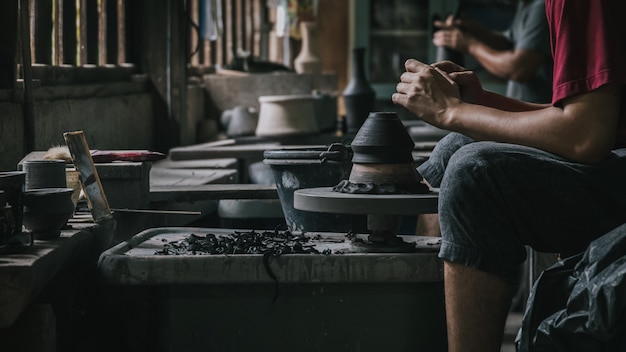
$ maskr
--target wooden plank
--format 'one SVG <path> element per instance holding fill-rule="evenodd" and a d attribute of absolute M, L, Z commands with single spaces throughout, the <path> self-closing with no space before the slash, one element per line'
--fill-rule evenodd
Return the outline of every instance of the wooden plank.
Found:
<path fill-rule="evenodd" d="M 198 31 L 193 28 L 190 31 L 190 50 L 192 54 L 190 61 L 191 66 L 200 66 L 200 56 L 201 54 L 199 50 L 201 46 L 200 45 L 201 39 L 199 35 L 198 36 Z M 199 0 L 191 0 L 189 3 L 190 17 L 190 21 L 194 24 L 200 27 L 200 11 Z"/>
<path fill-rule="evenodd" d="M 168 158 L 159 161 L 153 162 L 152 169 L 158 168 L 175 169 L 236 169 L 238 166 L 238 162 L 236 158 L 224 158 L 210 159 L 188 160 L 172 160 Z"/>
<path fill-rule="evenodd" d="M 54 40 L 53 38 L 54 47 L 53 51 L 54 55 L 52 62 L 53 65 L 58 66 L 62 65 L 64 62 L 64 47 L 63 38 L 64 40 L 63 31 L 64 26 L 63 23 L 63 0 L 53 0 L 53 28 L 54 28 L 53 32 Z"/>
<path fill-rule="evenodd" d="M 113 217 L 100 179 L 92 158 L 83 131 L 65 132 L 64 137 L 71 154 L 75 168 L 79 171 L 79 178 L 83 189 L 87 198 L 90 209 L 95 222 L 100 223 Z"/>
<path fill-rule="evenodd" d="M 120 65 L 126 63 L 126 17 L 125 0 L 117 0 L 117 64 Z"/>
<path fill-rule="evenodd" d="M 102 1 L 99 5 L 98 18 L 98 43 L 97 45 L 99 49 L 98 62 L 98 66 L 105 66 L 107 63 L 107 12 L 106 1 Z"/>
<path fill-rule="evenodd" d="M 151 187 L 149 196 L 150 202 L 192 201 L 207 200 L 234 199 L 278 199 L 278 193 L 275 185 L 243 184 L 207 184 L 209 185 L 189 186 L 175 186 Z"/>
<path fill-rule="evenodd" d="M 238 178 L 238 174 L 237 170 L 231 169 L 177 169 L 153 168 L 150 172 L 150 186 L 192 186 L 221 183 L 234 183 Z"/>
<path fill-rule="evenodd" d="M 261 144 L 237 145 L 220 147 L 200 148 L 191 147 L 193 148 L 179 147 L 170 149 L 169 155 L 172 160 L 187 160 L 211 158 L 247 158 L 254 157 L 262 159 L 264 150 L 281 148 L 279 143 L 263 143 Z"/>
<path fill-rule="evenodd" d="M 24 133 L 25 151 L 30 152 L 34 150 L 35 138 L 35 113 L 33 89 L 33 80 L 32 69 L 31 50 L 30 13 L 28 0 L 20 0 L 20 22 L 21 26 L 20 34 L 22 53 L 23 79 L 24 81 L 24 101 L 23 106 L 24 128 Z"/>

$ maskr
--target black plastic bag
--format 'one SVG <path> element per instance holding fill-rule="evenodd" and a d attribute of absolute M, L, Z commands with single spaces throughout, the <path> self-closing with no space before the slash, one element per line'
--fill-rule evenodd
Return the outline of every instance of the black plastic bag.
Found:
<path fill-rule="evenodd" d="M 584 253 L 563 260 L 542 272 L 530 293 L 521 328 L 516 339 L 517 352 L 577 352 L 626 351 L 626 224 L 624 224 L 592 242 Z"/>

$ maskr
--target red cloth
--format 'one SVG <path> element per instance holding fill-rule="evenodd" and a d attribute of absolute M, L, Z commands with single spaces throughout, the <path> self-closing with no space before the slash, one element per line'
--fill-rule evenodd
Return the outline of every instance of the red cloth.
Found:
<path fill-rule="evenodd" d="M 608 83 L 618 83 L 626 85 L 626 8 L 626 0 L 546 0 L 546 12 L 550 29 L 552 52 L 554 58 L 553 93 L 552 104 L 557 105 L 565 98 L 594 90 Z M 623 91 L 620 124 L 616 146 L 626 146 L 626 95 Z"/>
<path fill-rule="evenodd" d="M 167 157 L 166 155 L 158 152 L 143 150 L 91 150 L 90 154 L 94 163 L 105 163 L 119 161 L 139 162 L 144 161 L 155 161 L 163 159 Z"/>

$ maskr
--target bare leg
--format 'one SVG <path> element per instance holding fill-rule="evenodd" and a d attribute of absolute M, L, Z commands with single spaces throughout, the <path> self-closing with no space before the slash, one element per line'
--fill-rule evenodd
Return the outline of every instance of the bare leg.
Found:
<path fill-rule="evenodd" d="M 448 352 L 498 352 L 501 348 L 504 328 L 514 290 L 513 285 L 492 274 L 487 273 L 461 265 L 448 262 L 444 262 L 444 278 L 448 342 Z"/>
<path fill-rule="evenodd" d="M 424 236 L 441 237 L 441 233 L 439 225 L 439 218 L 438 214 L 418 214 L 416 229 L 415 234 L 419 236 Z"/>

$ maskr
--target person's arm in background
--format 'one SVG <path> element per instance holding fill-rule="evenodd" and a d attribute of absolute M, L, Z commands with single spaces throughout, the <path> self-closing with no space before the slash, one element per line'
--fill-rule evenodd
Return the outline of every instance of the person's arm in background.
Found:
<path fill-rule="evenodd" d="M 533 48 L 533 39 L 527 40 L 519 45 L 512 43 L 503 33 L 494 31 L 468 18 L 462 18 L 455 19 L 448 18 L 445 23 L 435 22 L 435 26 L 442 28 L 434 34 L 433 43 L 437 46 L 445 46 L 458 51 L 470 54 L 489 72 L 501 78 L 523 83 L 529 80 L 547 58 L 545 54 Z M 543 40 L 547 40 L 547 30 L 543 9 L 539 8 L 535 11 L 534 7 L 529 16 L 537 16 L 537 20 L 528 21 L 524 29 L 530 33 L 539 33 L 546 36 Z"/>

